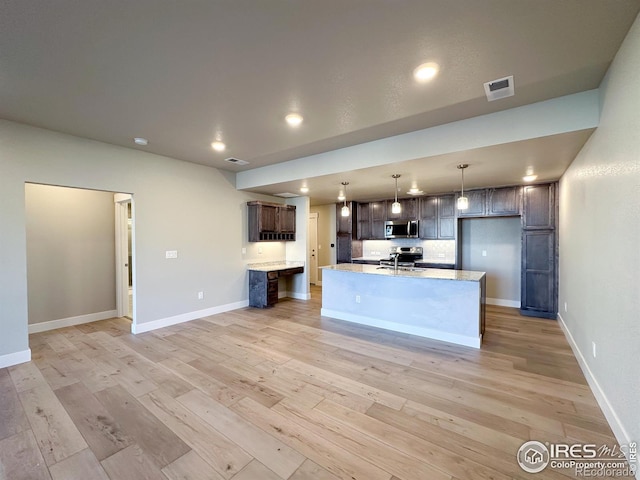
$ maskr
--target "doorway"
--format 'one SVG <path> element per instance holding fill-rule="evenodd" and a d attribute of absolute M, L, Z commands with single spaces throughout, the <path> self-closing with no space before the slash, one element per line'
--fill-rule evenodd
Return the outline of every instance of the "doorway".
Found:
<path fill-rule="evenodd" d="M 25 218 L 26 222 L 28 323 L 29 333 L 35 333 L 118 317 L 116 282 L 116 242 L 114 219 L 114 192 L 33 183 L 25 182 Z"/>
<path fill-rule="evenodd" d="M 318 213 L 309 213 L 308 230 L 308 254 L 309 276 L 309 283 L 316 286 L 318 282 L 318 258 L 317 254 L 318 248 Z"/>

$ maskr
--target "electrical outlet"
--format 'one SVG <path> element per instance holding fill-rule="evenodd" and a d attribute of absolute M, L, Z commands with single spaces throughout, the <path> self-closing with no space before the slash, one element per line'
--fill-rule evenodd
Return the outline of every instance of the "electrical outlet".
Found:
<path fill-rule="evenodd" d="M 355 302 L 359 304 L 361 301 L 361 299 L 360 295 L 356 295 L 355 300 Z"/>
<path fill-rule="evenodd" d="M 596 358 L 596 343 L 592 341 L 592 350 L 593 358 Z"/>
<path fill-rule="evenodd" d="M 482 256 L 485 257 L 487 256 L 487 252 L 486 250 L 482 250 Z"/>
<path fill-rule="evenodd" d="M 166 251 L 165 254 L 165 258 L 168 259 L 177 259 L 178 257 L 178 251 L 176 250 L 172 250 L 170 251 Z"/>
<path fill-rule="evenodd" d="M 258 254 L 261 255 L 262 253 L 262 247 L 258 247 Z"/>
<path fill-rule="evenodd" d="M 246 249 L 244 246 L 241 250 L 241 252 L 243 255 L 246 254 Z"/>
<path fill-rule="evenodd" d="M 199 300 L 202 300 L 204 297 L 204 292 L 200 291 L 197 295 Z"/>
<path fill-rule="evenodd" d="M 567 302 L 564 302 L 564 309 L 565 313 L 568 311 Z"/>

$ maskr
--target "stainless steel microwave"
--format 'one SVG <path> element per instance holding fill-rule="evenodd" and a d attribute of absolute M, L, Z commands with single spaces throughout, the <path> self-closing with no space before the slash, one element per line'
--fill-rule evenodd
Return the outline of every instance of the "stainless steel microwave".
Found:
<path fill-rule="evenodd" d="M 418 220 L 413 220 L 409 221 L 385 221 L 385 239 L 400 238 L 417 238 L 419 235 L 418 224 Z"/>

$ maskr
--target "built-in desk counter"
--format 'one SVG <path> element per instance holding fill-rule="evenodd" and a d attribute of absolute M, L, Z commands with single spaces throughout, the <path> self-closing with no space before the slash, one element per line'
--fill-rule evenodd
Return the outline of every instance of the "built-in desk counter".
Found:
<path fill-rule="evenodd" d="M 278 280 L 280 277 L 303 273 L 304 271 L 304 262 L 286 262 L 269 262 L 249 264 L 247 266 L 249 273 L 249 306 L 263 308 L 274 305 L 278 300 Z"/>
<path fill-rule="evenodd" d="M 351 264 L 340 264 L 323 267 L 322 304 L 321 315 L 330 317 L 468 346 L 479 348 L 484 330 L 485 294 L 485 272 L 437 269 L 395 269 L 371 265 Z"/>

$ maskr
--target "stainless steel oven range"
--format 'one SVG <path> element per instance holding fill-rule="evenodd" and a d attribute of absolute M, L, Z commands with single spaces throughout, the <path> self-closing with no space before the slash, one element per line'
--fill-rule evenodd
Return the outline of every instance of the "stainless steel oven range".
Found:
<path fill-rule="evenodd" d="M 411 267 L 415 267 L 415 262 L 421 260 L 423 257 L 423 247 L 405 247 L 395 246 L 390 248 L 390 258 L 380 259 L 380 265 L 383 266 Z"/>

